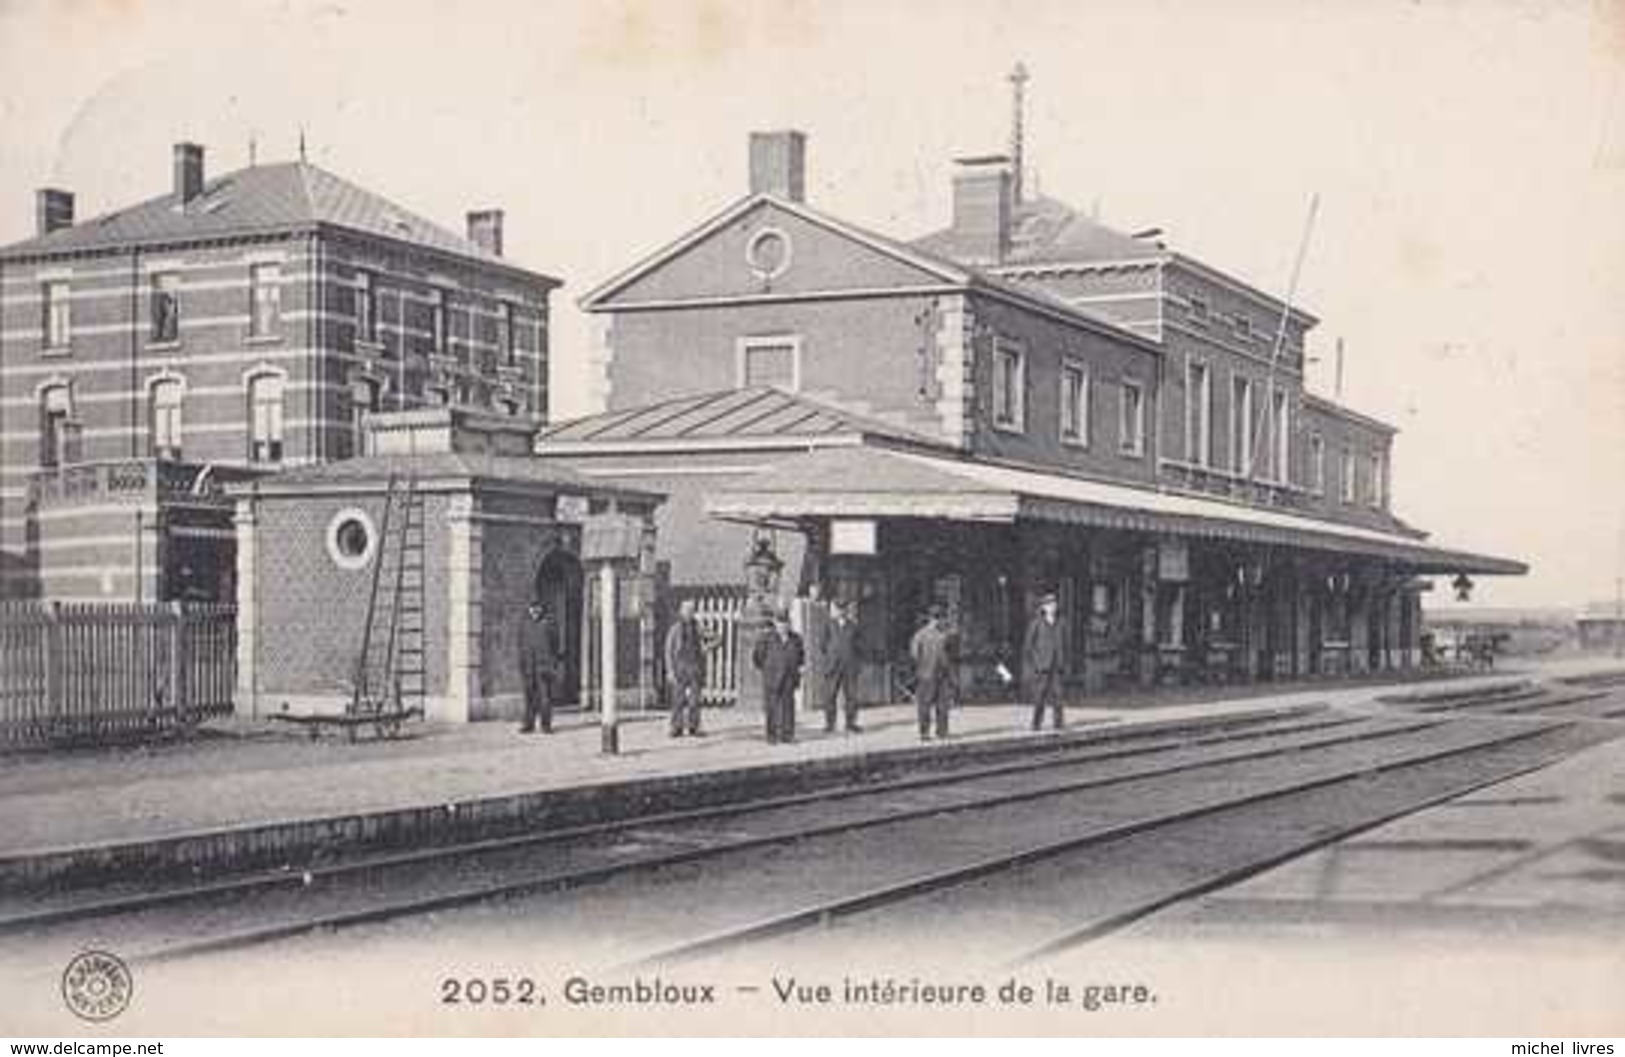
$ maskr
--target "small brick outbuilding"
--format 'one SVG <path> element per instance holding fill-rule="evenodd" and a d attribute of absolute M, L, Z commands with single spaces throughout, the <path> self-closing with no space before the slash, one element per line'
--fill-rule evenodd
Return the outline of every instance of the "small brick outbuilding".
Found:
<path fill-rule="evenodd" d="M 531 599 L 542 598 L 559 617 L 569 659 L 563 694 L 566 704 L 580 699 L 586 651 L 585 615 L 589 607 L 581 560 L 582 521 L 594 514 L 612 512 L 635 516 L 645 527 L 644 557 L 622 572 L 622 617 L 641 624 L 638 601 L 650 597 L 646 582 L 653 573 L 655 494 L 590 480 L 531 452 L 535 423 L 449 407 L 368 416 L 365 456 L 295 469 L 236 489 L 239 715 L 340 712 L 349 700 L 376 567 L 381 562 L 377 627 L 388 616 L 407 482 L 413 482 L 420 545 L 421 617 L 421 697 L 426 719 L 449 722 L 518 717 L 522 707 L 514 638 Z"/>

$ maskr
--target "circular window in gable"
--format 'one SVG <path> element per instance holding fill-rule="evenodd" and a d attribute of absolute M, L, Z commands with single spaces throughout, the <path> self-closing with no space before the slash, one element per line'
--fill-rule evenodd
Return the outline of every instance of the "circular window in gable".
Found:
<path fill-rule="evenodd" d="M 769 280 L 780 276 L 788 269 L 791 259 L 791 244 L 787 235 L 777 228 L 765 227 L 754 233 L 746 245 L 746 260 L 752 271 L 763 280 Z"/>
<path fill-rule="evenodd" d="M 370 563 L 377 550 L 378 536 L 374 523 L 365 510 L 353 506 L 340 511 L 329 522 L 326 538 L 327 550 L 332 561 L 343 570 L 358 570 L 364 568 Z"/>

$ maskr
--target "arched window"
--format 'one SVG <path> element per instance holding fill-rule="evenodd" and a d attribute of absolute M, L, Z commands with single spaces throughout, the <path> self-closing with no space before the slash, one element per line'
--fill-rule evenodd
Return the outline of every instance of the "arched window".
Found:
<path fill-rule="evenodd" d="M 250 378 L 248 385 L 250 435 L 249 440 L 249 460 L 256 463 L 277 463 L 283 458 L 284 440 L 284 380 L 280 375 L 262 374 Z"/>
<path fill-rule="evenodd" d="M 73 419 L 71 392 L 67 384 L 54 384 L 40 391 L 41 427 L 39 461 L 42 468 L 58 467 L 77 460 L 77 432 Z"/>
<path fill-rule="evenodd" d="M 183 397 L 183 385 L 178 379 L 168 378 L 153 382 L 150 391 L 149 433 L 151 454 L 158 459 L 180 460 L 182 453 L 183 417 L 182 407 Z"/>

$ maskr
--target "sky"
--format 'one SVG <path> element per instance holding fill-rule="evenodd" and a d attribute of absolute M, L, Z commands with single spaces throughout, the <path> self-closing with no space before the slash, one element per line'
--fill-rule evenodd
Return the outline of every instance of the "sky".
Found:
<path fill-rule="evenodd" d="M 1531 576 L 1479 581 L 1474 604 L 1563 607 L 1612 597 L 1625 553 L 1625 0 L 1300 0 L 1004 0 L 469 2 L 194 3 L 189 0 L 0 0 L 0 244 L 31 234 L 35 187 L 72 189 L 82 219 L 165 191 L 174 141 L 204 143 L 211 174 L 247 164 L 296 158 L 302 130 L 311 160 L 456 230 L 469 208 L 505 208 L 508 256 L 567 281 L 555 299 L 552 378 L 556 417 L 584 413 L 587 324 L 574 299 L 745 193 L 747 132 L 792 126 L 808 133 L 808 200 L 825 212 L 904 238 L 947 223 L 951 158 L 1005 147 L 1009 125 L 1008 69 L 1028 65 L 1028 183 L 1127 230 L 1161 226 L 1171 246 L 1283 295 L 1312 195 L 1320 202 L 1295 300 L 1323 320 L 1308 341 L 1310 387 L 1334 396 L 1333 347 L 1345 341 L 1343 402 L 1397 425 L 1393 508 L 1442 543 L 1525 559 Z"/>

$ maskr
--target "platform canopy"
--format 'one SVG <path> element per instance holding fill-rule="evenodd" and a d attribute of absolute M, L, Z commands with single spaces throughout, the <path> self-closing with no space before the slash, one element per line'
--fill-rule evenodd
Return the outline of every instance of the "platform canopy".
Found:
<path fill-rule="evenodd" d="M 1420 537 L 1348 525 L 1284 511 L 1269 510 L 1194 495 L 1153 490 L 948 456 L 864 446 L 820 451 L 792 458 L 705 497 L 706 512 L 717 518 L 758 523 L 792 523 L 821 518 L 916 518 L 995 523 L 1036 520 L 1122 530 L 1155 532 L 1380 557 L 1408 564 L 1417 574 L 1525 574 L 1528 566 L 1518 561 L 1436 546 Z"/>

